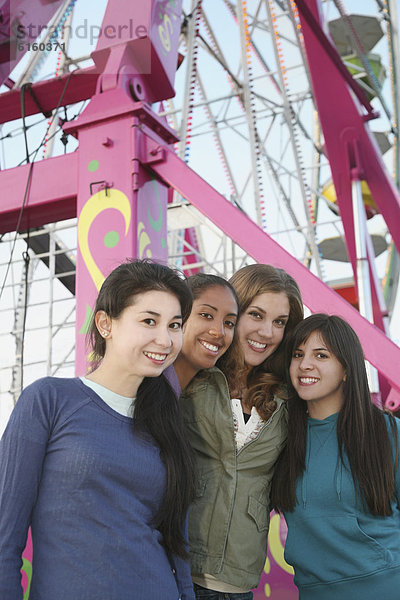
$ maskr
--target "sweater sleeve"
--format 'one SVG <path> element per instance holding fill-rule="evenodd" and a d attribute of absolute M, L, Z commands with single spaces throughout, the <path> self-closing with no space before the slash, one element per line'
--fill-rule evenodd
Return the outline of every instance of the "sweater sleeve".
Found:
<path fill-rule="evenodd" d="M 0 599 L 5 600 L 22 600 L 23 595 L 21 581 L 22 553 L 25 547 L 32 512 L 37 496 L 49 432 L 48 420 L 40 400 L 40 385 L 34 383 L 23 392 L 14 409 L 0 443 Z"/>
<path fill-rule="evenodd" d="M 190 566 L 189 561 L 175 555 L 171 555 L 170 558 L 171 565 L 175 572 L 175 576 L 180 596 L 180 600 L 195 600 L 193 585 L 191 577 Z M 188 540 L 188 515 L 185 522 L 185 530 L 184 535 L 186 540 Z"/>

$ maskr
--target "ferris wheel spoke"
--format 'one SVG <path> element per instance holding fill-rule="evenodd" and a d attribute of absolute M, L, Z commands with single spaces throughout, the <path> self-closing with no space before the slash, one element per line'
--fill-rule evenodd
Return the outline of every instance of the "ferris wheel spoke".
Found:
<path fill-rule="evenodd" d="M 319 251 L 317 245 L 315 231 L 315 223 L 312 211 L 311 199 L 309 195 L 305 179 L 304 165 L 296 125 L 295 113 L 290 98 L 288 88 L 288 78 L 281 48 L 279 32 L 276 22 L 276 17 L 273 6 L 272 0 L 268 0 L 267 5 L 267 12 L 270 30 L 274 32 L 273 41 L 276 62 L 280 68 L 278 72 L 279 76 L 282 93 L 284 112 L 297 171 L 303 202 L 305 214 L 307 220 L 308 242 L 311 253 L 314 260 L 318 275 L 322 279 L 323 277 Z"/>

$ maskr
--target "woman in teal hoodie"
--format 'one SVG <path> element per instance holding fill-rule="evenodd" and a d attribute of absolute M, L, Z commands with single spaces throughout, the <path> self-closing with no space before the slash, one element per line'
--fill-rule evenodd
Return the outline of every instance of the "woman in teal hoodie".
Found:
<path fill-rule="evenodd" d="M 378 596 L 384 600 L 398 600 L 400 587 L 400 472 L 398 461 L 399 420 L 379 409 L 371 402 L 362 348 L 356 334 L 348 324 L 337 316 L 316 314 L 307 318 L 296 327 L 288 343 L 287 351 L 290 362 L 291 395 L 289 402 L 288 444 L 280 457 L 273 481 L 272 501 L 276 509 L 283 511 L 288 525 L 285 558 L 295 568 L 295 581 L 300 593 L 299 600 L 375 600 Z"/>

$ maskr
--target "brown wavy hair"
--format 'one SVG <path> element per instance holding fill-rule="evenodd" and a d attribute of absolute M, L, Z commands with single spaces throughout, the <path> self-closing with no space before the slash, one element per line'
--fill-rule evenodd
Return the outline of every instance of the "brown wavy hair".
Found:
<path fill-rule="evenodd" d="M 286 325 L 282 342 L 272 355 L 259 365 L 251 369 L 246 378 L 246 387 L 248 391 L 246 403 L 249 407 L 255 406 L 262 419 L 266 421 L 270 418 L 276 407 L 274 395 L 286 398 L 285 382 L 285 361 L 283 349 L 286 337 L 304 317 L 303 305 L 300 291 L 297 282 L 284 270 L 271 265 L 261 264 L 255 264 L 246 266 L 237 271 L 229 280 L 236 292 L 239 302 L 239 315 L 243 314 L 256 296 L 265 293 L 284 293 L 288 298 L 290 309 L 289 318 Z M 217 366 L 225 373 L 231 392 L 237 391 L 247 369 L 244 360 L 244 355 L 236 335 L 231 346 L 218 362 Z"/>

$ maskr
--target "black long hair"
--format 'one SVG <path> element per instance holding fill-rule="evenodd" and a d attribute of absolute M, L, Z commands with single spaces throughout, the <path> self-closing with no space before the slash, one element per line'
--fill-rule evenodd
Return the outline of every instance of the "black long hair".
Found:
<path fill-rule="evenodd" d="M 162 533 L 164 546 L 169 552 L 188 559 L 188 551 L 183 533 L 185 520 L 189 506 L 194 498 L 195 482 L 195 463 L 194 454 L 188 439 L 177 397 L 164 375 L 153 378 L 146 377 L 139 387 L 135 402 L 135 411 L 134 428 L 138 431 L 149 435 L 155 440 L 161 451 L 161 456 L 166 469 L 167 482 L 166 493 L 161 506 L 153 522 L 154 527 Z"/>
<path fill-rule="evenodd" d="M 190 504 L 194 496 L 194 478 L 195 466 L 193 452 L 189 443 L 175 393 L 163 375 L 154 378 L 148 377 L 144 379 L 138 389 L 135 403 L 134 430 L 152 437 L 160 449 L 161 457 L 166 469 L 167 482 L 166 493 L 159 511 L 155 517 L 154 526 L 163 534 L 163 542 L 167 551 L 187 559 L 188 553 L 183 533 L 186 515 Z M 97 299 L 89 334 L 90 343 L 93 350 L 95 367 L 100 363 L 105 354 L 106 342 L 97 329 L 94 318 L 98 311 L 103 311 L 112 319 L 118 318 L 124 309 L 131 305 L 136 295 L 155 290 L 168 292 L 176 296 L 180 303 L 184 323 L 191 312 L 192 298 L 190 290 L 180 273 L 166 266 L 148 261 L 133 260 L 122 263 L 107 277 L 102 286 Z"/>
<path fill-rule="evenodd" d="M 363 351 L 357 335 L 348 323 L 339 317 L 322 314 L 314 314 L 298 324 L 286 343 L 287 375 L 289 390 L 288 410 L 289 414 L 288 429 L 288 442 L 278 461 L 273 480 L 271 498 L 275 510 L 292 511 L 297 503 L 296 492 L 296 481 L 305 470 L 306 439 L 307 431 L 307 405 L 296 393 L 291 383 L 289 375 L 289 366 L 293 353 L 314 332 L 318 332 L 327 347 L 345 369 L 346 377 L 342 384 L 343 396 L 343 404 L 339 412 L 337 424 L 337 436 L 340 460 L 344 466 L 344 452 L 347 454 L 355 489 L 367 509 L 374 515 L 384 516 L 392 514 L 391 503 L 395 493 L 395 485 L 392 449 L 384 412 L 371 402 Z M 397 430 L 393 416 L 389 415 L 391 430 L 395 443 L 396 452 L 395 461 L 397 466 L 398 457 L 397 440 Z"/>
<path fill-rule="evenodd" d="M 193 299 L 194 300 L 198 299 L 202 294 L 202 293 L 211 288 L 220 286 L 221 287 L 225 287 L 230 290 L 238 306 L 239 306 L 239 301 L 235 289 L 231 283 L 225 279 L 219 276 L 212 274 L 198 273 L 189 277 L 188 277 L 186 281 L 192 293 Z"/>

